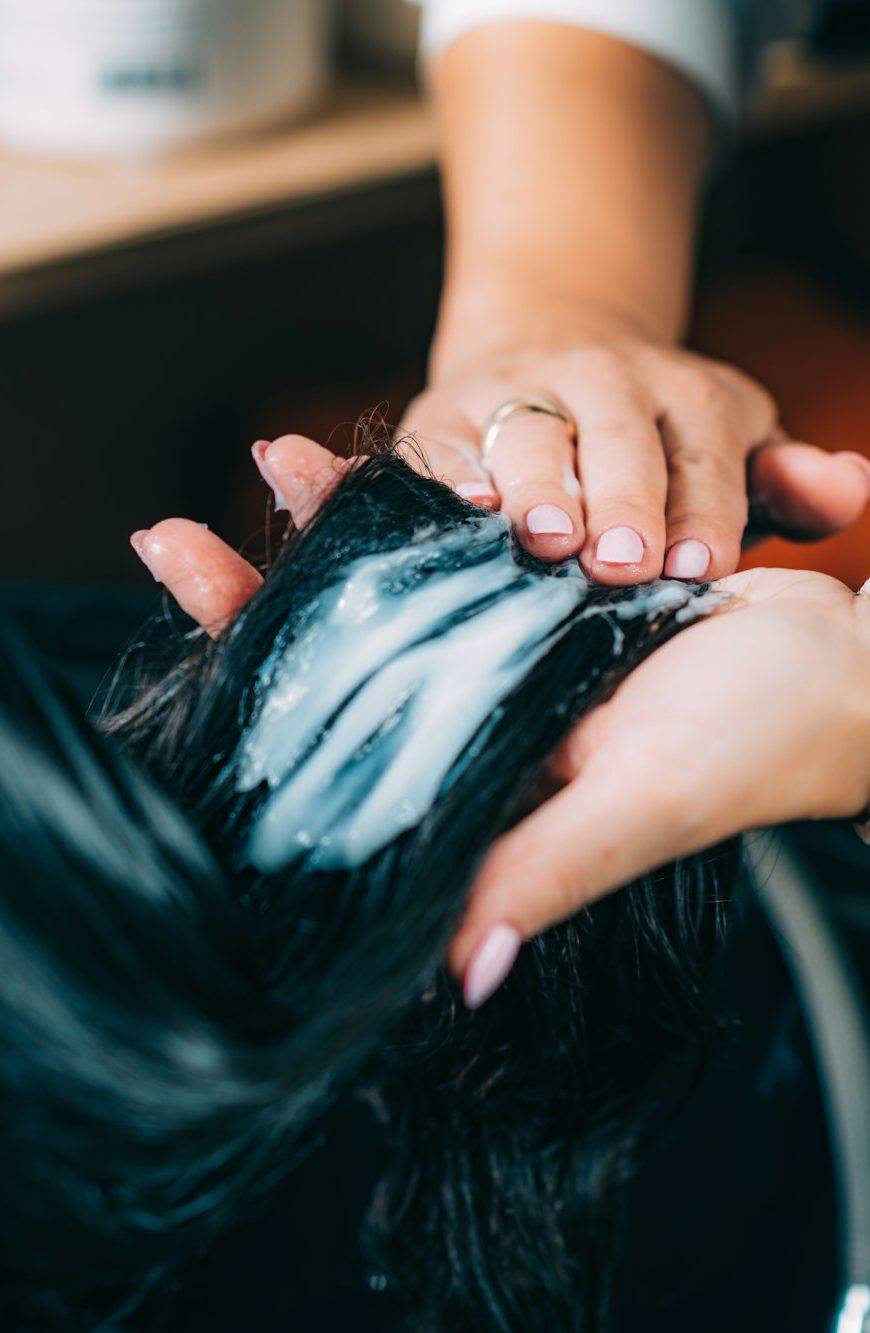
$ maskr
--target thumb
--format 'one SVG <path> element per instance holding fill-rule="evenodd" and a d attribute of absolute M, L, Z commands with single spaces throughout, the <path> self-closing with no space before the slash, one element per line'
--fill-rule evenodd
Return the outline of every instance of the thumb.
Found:
<path fill-rule="evenodd" d="M 475 882 L 464 918 L 450 948 L 447 962 L 455 975 L 462 979 L 465 1002 L 473 1009 L 488 999 L 510 970 L 521 942 L 579 911 L 584 905 L 625 884 L 642 873 L 718 840 L 717 832 L 709 828 L 709 811 L 702 817 L 684 783 L 664 781 L 644 759 L 608 750 L 605 763 L 598 753 L 577 778 L 494 844 Z"/>
<path fill-rule="evenodd" d="M 849 451 L 829 452 L 807 444 L 788 440 L 780 431 L 772 441 L 758 448 L 748 459 L 748 477 L 753 503 L 746 540 L 749 544 L 775 531 L 794 540 L 817 540 L 847 529 L 859 520 L 870 498 L 870 460 L 861 454 Z"/>

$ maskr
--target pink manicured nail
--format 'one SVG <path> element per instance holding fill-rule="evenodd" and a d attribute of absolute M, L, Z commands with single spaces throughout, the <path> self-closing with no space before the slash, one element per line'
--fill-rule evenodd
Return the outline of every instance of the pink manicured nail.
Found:
<path fill-rule="evenodd" d="M 667 554 L 664 565 L 664 576 L 683 579 L 697 579 L 704 576 L 710 564 L 710 550 L 704 543 L 694 539 L 687 539 L 675 543 Z"/>
<path fill-rule="evenodd" d="M 472 481 L 458 483 L 455 488 L 458 495 L 472 503 L 483 505 L 492 505 L 495 501 L 495 494 L 491 488 L 487 486 L 485 482 Z"/>
<path fill-rule="evenodd" d="M 138 530 L 130 536 L 130 543 L 137 555 L 157 582 L 162 582 L 155 570 L 149 555 L 149 546 L 150 530 Z"/>
<path fill-rule="evenodd" d="M 521 936 L 513 927 L 500 922 L 489 930 L 472 956 L 465 973 L 463 988 L 463 1000 L 468 1009 L 475 1010 L 486 1002 L 504 981 L 514 964 L 522 943 Z"/>
<path fill-rule="evenodd" d="M 273 492 L 276 511 L 289 510 L 289 506 L 269 465 L 266 455 L 271 443 L 266 440 L 259 440 L 254 443 L 251 450 L 252 456 L 260 474 L 263 479 Z"/>
<path fill-rule="evenodd" d="M 526 516 L 526 524 L 528 532 L 534 535 L 567 535 L 573 533 L 573 523 L 568 513 L 558 506 L 551 504 L 540 504 L 529 510 Z"/>
<path fill-rule="evenodd" d="M 643 541 L 637 532 L 628 527 L 614 527 L 602 534 L 597 544 L 595 558 L 602 563 L 623 564 L 636 564 L 642 561 L 644 553 Z"/>

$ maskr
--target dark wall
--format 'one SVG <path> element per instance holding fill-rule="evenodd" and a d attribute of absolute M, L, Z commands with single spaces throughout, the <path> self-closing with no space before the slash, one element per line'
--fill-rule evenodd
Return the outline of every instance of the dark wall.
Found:
<path fill-rule="evenodd" d="M 420 380 L 437 297 L 440 249 L 437 221 L 421 224 L 396 223 L 360 238 L 309 243 L 301 250 L 133 287 L 0 326 L 0 422 L 4 483 L 0 509 L 0 575 L 35 575 L 64 579 L 114 579 L 131 575 L 135 565 L 126 545 L 129 532 L 174 512 L 212 523 L 237 543 L 262 516 L 262 503 L 254 500 L 248 446 L 260 435 L 272 436 L 287 430 L 325 432 L 382 402 L 393 419 Z"/>

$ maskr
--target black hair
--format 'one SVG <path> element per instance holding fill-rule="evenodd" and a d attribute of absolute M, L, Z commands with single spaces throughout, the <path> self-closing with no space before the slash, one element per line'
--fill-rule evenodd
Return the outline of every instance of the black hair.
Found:
<path fill-rule="evenodd" d="M 4 636 L 0 653 L 0 1138 L 2 1279 L 8 1328 L 121 1327 L 138 1300 L 286 1175 L 332 1106 L 352 1098 L 367 1109 L 386 1147 L 360 1244 L 416 1330 L 594 1330 L 604 1327 L 622 1189 L 651 1125 L 689 1083 L 711 1029 L 709 992 L 734 872 L 734 847 L 651 874 L 526 945 L 505 985 L 479 1012 L 466 1012 L 442 963 L 478 865 L 571 725 L 682 624 L 694 590 L 641 616 L 616 616 L 643 593 L 590 587 L 581 605 L 452 765 L 430 810 L 360 866 L 326 870 L 305 856 L 264 875 L 251 867 L 244 850 L 265 791 L 239 791 L 236 757 L 262 702 L 262 666 L 279 642 L 292 653 L 294 635 L 350 561 L 473 527 L 477 510 L 389 454 L 358 466 L 305 529 L 291 537 L 259 592 L 217 641 L 189 635 L 175 664 L 146 681 L 127 664 L 98 728 L 85 723 L 12 636 Z M 459 540 L 423 574 L 479 558 Z M 528 570 L 560 577 L 516 552 Z"/>

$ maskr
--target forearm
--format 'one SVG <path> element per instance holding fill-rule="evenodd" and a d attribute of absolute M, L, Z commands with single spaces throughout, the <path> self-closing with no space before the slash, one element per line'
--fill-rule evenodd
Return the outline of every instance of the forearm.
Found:
<path fill-rule="evenodd" d="M 443 296 L 426 390 L 408 406 L 401 427 L 424 452 L 427 466 L 473 502 L 503 511 L 525 548 L 542 560 L 577 558 L 597 583 L 619 585 L 658 578 L 715 579 L 736 569 L 752 489 L 766 522 L 782 531 L 822 536 L 854 522 L 870 493 L 864 460 L 847 454 L 835 457 L 791 441 L 778 427 L 776 402 L 746 374 L 680 347 L 689 309 L 697 213 L 711 137 L 704 96 L 720 105 L 723 78 L 704 78 L 698 60 L 674 42 L 674 68 L 626 42 L 563 24 L 515 21 L 452 33 L 446 18 L 462 20 L 461 0 L 444 0 L 445 28 L 431 27 L 431 77 L 441 122 L 448 238 Z M 488 428 L 498 408 L 539 395 L 554 399 L 576 428 L 527 410 L 501 422 L 495 448 Z M 709 31 L 711 67 L 717 42 L 728 45 L 731 6 L 702 7 L 721 12 L 721 32 Z M 682 0 L 688 30 L 695 0 Z"/>
<path fill-rule="evenodd" d="M 555 345 L 578 309 L 612 315 L 646 335 L 667 342 L 678 338 L 684 327 L 689 300 L 697 204 L 707 151 L 708 123 L 702 100 L 687 81 L 649 55 L 612 38 L 559 25 L 527 22 L 495 24 L 464 36 L 439 59 L 432 78 L 441 129 L 448 236 L 445 289 L 435 360 L 449 367 L 455 348 L 475 339 L 490 350 L 521 325 L 528 345 Z"/>

